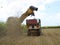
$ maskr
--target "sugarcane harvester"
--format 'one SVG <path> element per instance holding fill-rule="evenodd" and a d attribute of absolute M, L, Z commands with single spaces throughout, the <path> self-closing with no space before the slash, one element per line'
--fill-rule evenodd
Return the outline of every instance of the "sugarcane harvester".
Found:
<path fill-rule="evenodd" d="M 36 18 L 32 19 L 27 19 L 26 21 L 27 31 L 27 35 L 30 36 L 40 36 L 41 34 L 41 20 L 39 19 L 34 19 Z M 33 6 L 30 6 L 30 9 L 33 10 L 37 11 L 39 9 Z M 35 16 L 34 12 L 33 14 L 32 12 L 31 16 Z"/>
<path fill-rule="evenodd" d="M 7 28 L 8 26 L 7 31 L 7 35 L 10 36 L 14 36 L 12 37 L 16 36 L 15 37 L 19 35 L 22 35 L 22 30 L 21 25 L 22 23 L 25 19 L 26 18 L 31 15 L 31 16 L 35 16 L 34 11 L 37 11 L 39 9 L 33 6 L 30 6 L 27 10 L 27 11 L 22 14 L 19 18 L 15 17 L 9 17 L 7 20 Z M 27 35 L 40 35 L 41 29 L 41 23 L 39 18 L 39 20 L 35 19 L 27 19 L 26 21 L 27 31 Z"/>

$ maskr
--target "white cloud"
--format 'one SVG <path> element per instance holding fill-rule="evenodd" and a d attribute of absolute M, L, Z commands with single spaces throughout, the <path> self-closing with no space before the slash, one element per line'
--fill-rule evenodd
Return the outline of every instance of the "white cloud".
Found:
<path fill-rule="evenodd" d="M 40 9 L 37 12 L 35 12 L 36 16 L 35 16 L 36 18 L 40 18 L 42 22 L 43 27 L 44 25 L 53 25 L 53 24 L 55 25 L 56 24 L 56 25 L 60 23 L 59 19 L 60 19 L 60 13 L 56 14 L 56 15 L 50 16 L 46 13 L 45 12 L 40 13 L 40 11 L 44 11 L 46 7 L 44 6 L 49 3 L 55 2 L 56 0 L 0 0 L 0 7 L 3 6 L 3 8 L 0 8 L 0 20 L 3 20 L 6 21 L 7 17 L 9 17 L 9 16 L 19 16 L 20 15 L 21 16 L 22 13 L 24 13 L 28 9 L 29 6 L 33 5 L 33 6 L 38 7 Z M 28 17 L 28 18 L 31 18 L 31 17 Z M 56 19 L 53 19 L 53 17 Z M 19 14 L 17 14 L 18 12 Z M 50 22 L 52 22 L 51 24 Z M 56 23 L 54 24 L 54 23 Z M 34 18 L 34 17 L 33 17 Z"/>
<path fill-rule="evenodd" d="M 56 25 L 60 25 L 60 13 L 57 13 L 54 18 L 56 20 L 54 20 Z"/>
<path fill-rule="evenodd" d="M 41 0 L 42 3 L 45 4 L 53 3 L 54 2 L 58 0 Z"/>
<path fill-rule="evenodd" d="M 35 0 L 31 1 L 33 0 L 26 0 L 28 1 L 24 0 L 20 1 L 21 0 L 1 0 L 3 1 L 0 0 L 1 2 L 0 6 L 1 4 L 3 7 L 4 8 L 0 8 L 1 9 L 0 12 L 0 18 L 3 18 L 5 20 L 8 18 L 6 17 L 12 16 L 18 16 L 17 13 L 20 9 L 21 14 L 20 15 L 27 10 L 27 8 L 31 5 L 37 6 L 37 5 L 39 1 Z M 40 7 L 42 7 L 39 9 L 44 10 L 44 6 L 41 5 Z M 8 2 L 9 2 L 9 3 L 8 4 Z M 16 14 L 17 15 L 15 15 L 15 14 Z M 2 15 L 4 16 L 1 16 Z"/>
<path fill-rule="evenodd" d="M 51 3 L 57 0 L 45 0 L 46 3 Z"/>
<path fill-rule="evenodd" d="M 56 13 L 58 14 L 50 16 L 48 14 L 44 16 L 48 16 L 43 18 L 46 18 L 42 20 L 43 25 L 42 23 L 43 27 L 44 25 L 47 26 L 48 25 L 49 26 L 54 25 L 52 26 L 56 26 L 60 25 L 60 13 Z"/>
<path fill-rule="evenodd" d="M 40 8 L 38 9 L 42 11 L 45 10 L 45 5 L 41 5 L 37 7 Z"/>

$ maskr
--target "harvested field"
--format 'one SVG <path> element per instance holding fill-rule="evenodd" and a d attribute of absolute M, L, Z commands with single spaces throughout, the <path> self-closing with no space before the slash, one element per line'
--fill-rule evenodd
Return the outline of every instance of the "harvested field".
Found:
<path fill-rule="evenodd" d="M 50 28 L 48 29 L 42 29 L 42 33 L 41 36 L 29 36 L 23 35 L 25 36 L 16 37 L 15 39 L 11 37 L 10 39 L 9 37 L 5 38 L 7 37 L 0 39 L 0 45 L 60 45 L 60 28 L 51 28 L 53 29 Z"/>

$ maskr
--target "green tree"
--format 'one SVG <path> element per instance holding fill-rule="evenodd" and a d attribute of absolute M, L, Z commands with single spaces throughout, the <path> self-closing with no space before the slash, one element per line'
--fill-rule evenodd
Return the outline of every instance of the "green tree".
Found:
<path fill-rule="evenodd" d="M 7 35 L 6 34 L 6 24 L 4 22 L 0 22 L 0 37 Z"/>
<path fill-rule="evenodd" d="M 22 24 L 22 28 L 24 33 L 27 32 L 27 28 L 25 24 Z"/>

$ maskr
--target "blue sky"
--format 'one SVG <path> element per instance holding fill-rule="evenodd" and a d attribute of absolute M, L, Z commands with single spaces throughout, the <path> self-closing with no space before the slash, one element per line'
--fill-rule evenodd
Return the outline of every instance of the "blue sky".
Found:
<path fill-rule="evenodd" d="M 49 4 L 46 5 L 46 12 L 52 14 L 54 14 L 60 12 L 60 1 L 56 1 L 56 2 Z"/>
<path fill-rule="evenodd" d="M 0 21 L 2 21 L 6 22 L 8 18 L 8 17 L 12 16 L 15 17 L 19 17 L 27 10 L 29 6 L 34 5 L 32 6 L 38 7 L 38 11 L 36 12 L 35 13 L 35 17 L 32 17 L 30 16 L 25 19 L 23 23 L 25 24 L 27 18 L 28 19 L 34 18 L 41 19 L 41 23 L 43 23 L 40 25 L 45 26 L 59 26 L 60 24 L 60 0 L 0 0 Z"/>

